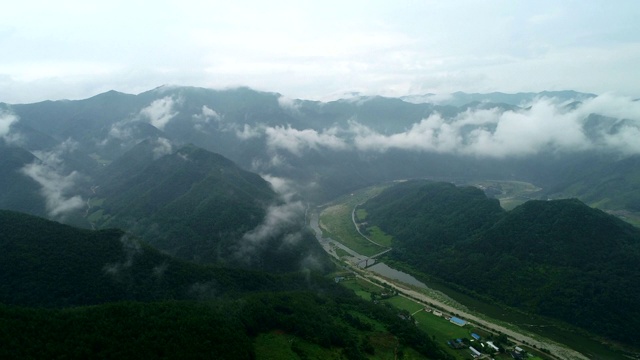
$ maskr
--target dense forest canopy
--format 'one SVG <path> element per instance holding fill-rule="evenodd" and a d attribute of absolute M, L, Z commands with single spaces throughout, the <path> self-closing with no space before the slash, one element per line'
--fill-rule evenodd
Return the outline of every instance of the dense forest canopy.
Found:
<path fill-rule="evenodd" d="M 637 305 L 640 300 L 640 271 L 637 265 L 640 261 L 640 230 L 602 211 L 590 208 L 578 200 L 530 201 L 508 212 L 502 210 L 496 200 L 488 198 L 478 189 L 426 181 L 408 181 L 394 186 L 363 205 L 367 212 L 367 221 L 394 236 L 394 249 L 388 256 L 409 264 L 420 271 L 462 286 L 502 303 L 563 320 L 602 335 L 631 343 L 635 333 L 640 330 L 640 310 Z"/>
<path fill-rule="evenodd" d="M 385 351 L 411 349 L 426 358 L 450 358 L 434 341 L 411 322 L 398 317 L 395 309 L 365 301 L 321 274 L 313 272 L 276 274 L 194 264 L 163 254 L 118 230 L 84 230 L 29 215 L 0 210 L 0 337 L 2 358 L 132 358 L 204 358 L 255 359 L 254 340 L 262 334 L 273 332 L 285 334 L 292 339 L 317 346 L 344 359 L 364 359 L 381 345 L 371 343 L 372 338 L 383 335 L 397 339 L 394 347 Z M 311 345 L 290 346 L 290 351 L 303 358 Z"/>

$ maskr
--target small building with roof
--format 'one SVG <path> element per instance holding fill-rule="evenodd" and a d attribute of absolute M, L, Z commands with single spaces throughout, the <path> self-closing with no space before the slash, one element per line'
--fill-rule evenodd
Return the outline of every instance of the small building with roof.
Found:
<path fill-rule="evenodd" d="M 474 358 L 477 357 L 478 357 L 482 354 L 479 351 L 474 348 L 475 347 L 470 346 L 469 349 L 472 353 Z"/>
<path fill-rule="evenodd" d="M 450 318 L 450 322 L 451 322 L 459 326 L 463 326 L 466 325 L 466 321 L 454 316 Z"/>
<path fill-rule="evenodd" d="M 492 341 L 487 341 L 486 344 L 492 349 L 497 352 L 499 351 L 499 349 L 495 344 L 494 345 Z"/>

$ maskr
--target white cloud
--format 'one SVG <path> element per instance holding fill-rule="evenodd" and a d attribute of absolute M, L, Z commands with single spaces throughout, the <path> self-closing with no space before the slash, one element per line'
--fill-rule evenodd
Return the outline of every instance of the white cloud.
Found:
<path fill-rule="evenodd" d="M 76 170 L 66 174 L 63 169 L 63 161 L 61 157 L 65 153 L 72 152 L 77 149 L 78 143 L 69 139 L 60 144 L 54 149 L 48 152 L 38 151 L 33 153 L 38 159 L 32 163 L 25 166 L 21 169 L 21 172 L 35 181 L 41 186 L 40 192 L 45 199 L 47 210 L 50 216 L 55 218 L 64 217 L 67 213 L 81 208 L 85 206 L 84 201 L 81 196 L 72 194 L 76 184 L 82 177 Z"/>
<path fill-rule="evenodd" d="M 155 100 L 148 106 L 144 108 L 140 111 L 140 116 L 147 119 L 150 124 L 163 131 L 167 123 L 179 113 L 173 109 L 176 104 L 176 102 L 173 97 L 168 96 L 163 98 Z"/>
<path fill-rule="evenodd" d="M 246 262 L 250 262 L 257 250 L 262 248 L 268 240 L 278 237 L 282 239 L 283 243 L 292 242 L 299 238 L 296 232 L 290 233 L 290 229 L 296 229 L 296 226 L 300 224 L 303 218 L 305 208 L 302 202 L 296 201 L 278 205 L 273 205 L 268 208 L 265 217 L 260 225 L 243 235 L 237 251 L 236 256 Z"/>
<path fill-rule="evenodd" d="M 23 140 L 23 136 L 18 132 L 14 130 L 12 130 L 12 126 L 19 121 L 19 117 L 12 113 L 7 111 L 0 110 L 0 139 L 2 139 L 8 144 L 20 145 Z"/>
<path fill-rule="evenodd" d="M 379 133 L 359 123 L 351 123 L 350 130 L 354 135 L 353 140 L 355 147 L 362 151 L 376 151 L 381 152 L 394 149 L 504 158 L 533 155 L 547 151 L 557 151 L 572 152 L 592 149 L 627 154 L 640 154 L 639 138 L 640 130 L 640 103 L 631 99 L 606 95 L 587 100 L 573 108 L 567 108 L 568 104 L 558 103 L 551 99 L 544 98 L 535 100 L 528 108 L 514 111 L 497 109 L 470 109 L 450 119 L 443 118 L 440 114 L 434 114 L 414 125 L 407 131 L 388 135 Z M 597 139 L 588 136 L 587 132 L 595 130 L 587 129 L 586 117 L 593 113 L 617 119 L 628 119 L 614 131 L 611 127 L 597 130 Z"/>
<path fill-rule="evenodd" d="M 79 177 L 79 173 L 74 171 L 67 175 L 62 175 L 49 168 L 35 164 L 30 164 L 23 169 L 24 173 L 29 176 L 41 185 L 41 194 L 45 197 L 47 209 L 50 216 L 55 217 L 62 216 L 69 212 L 83 208 L 85 204 L 81 196 L 77 195 L 66 195 L 74 186 Z"/>
<path fill-rule="evenodd" d="M 203 104 L 201 114 L 195 114 L 192 116 L 195 121 L 204 123 L 208 123 L 212 120 L 219 121 L 221 120 L 221 116 L 214 110 L 210 108 Z"/>
<path fill-rule="evenodd" d="M 300 108 L 301 104 L 300 100 L 294 99 L 284 96 L 280 96 L 277 100 L 279 105 L 283 110 L 290 111 L 294 113 L 298 113 Z"/>
<path fill-rule="evenodd" d="M 271 184 L 272 189 L 283 198 L 286 202 L 290 202 L 299 192 L 299 184 L 289 179 L 284 178 L 275 176 L 268 174 L 261 174 L 262 178 Z"/>
<path fill-rule="evenodd" d="M 593 113 L 620 119 L 631 119 L 640 120 L 640 101 L 635 101 L 628 97 L 622 96 L 618 96 L 612 93 L 606 93 L 587 100 L 577 109 L 577 113 L 583 116 Z"/>
<path fill-rule="evenodd" d="M 0 137 L 4 138 L 7 137 L 11 129 L 11 126 L 19 120 L 19 118 L 15 115 L 11 113 L 3 111 L 0 111 Z"/>
<path fill-rule="evenodd" d="M 132 129 L 129 125 L 129 121 L 121 121 L 114 123 L 109 130 L 108 137 L 104 140 L 105 144 L 109 138 L 113 138 L 124 141 L 129 140 L 133 137 L 133 133 Z"/>
<path fill-rule="evenodd" d="M 192 115 L 192 117 L 195 123 L 193 128 L 198 131 L 205 132 L 206 134 L 205 124 L 209 124 L 212 120 L 218 122 L 220 122 L 222 119 L 221 115 L 214 110 L 210 108 L 203 104 L 201 111 L 201 113 Z"/>
<path fill-rule="evenodd" d="M 261 137 L 263 133 L 263 129 L 259 127 L 253 127 L 249 126 L 251 125 L 245 124 L 242 129 L 243 130 L 236 130 L 236 136 L 242 140 L 248 140 L 248 139 Z"/>
<path fill-rule="evenodd" d="M 295 155 L 300 156 L 302 152 L 308 149 L 315 149 L 324 148 L 332 150 L 344 150 L 348 148 L 347 142 L 337 136 L 337 129 L 333 128 L 321 132 L 311 129 L 298 130 L 288 126 L 277 126 L 275 127 L 268 127 L 264 130 L 267 137 L 267 145 L 271 150 L 280 149 L 284 149 Z"/>
<path fill-rule="evenodd" d="M 274 168 L 283 168 L 290 167 L 285 157 L 280 154 L 276 153 L 270 155 L 265 161 L 261 159 L 255 158 L 252 161 L 251 169 L 254 172 L 260 173 L 261 172 L 270 170 Z"/>
<path fill-rule="evenodd" d="M 158 138 L 155 142 L 155 146 L 153 150 L 153 155 L 154 153 L 153 159 L 157 159 L 165 155 L 172 153 L 173 149 L 172 144 L 168 139 L 164 138 Z"/>

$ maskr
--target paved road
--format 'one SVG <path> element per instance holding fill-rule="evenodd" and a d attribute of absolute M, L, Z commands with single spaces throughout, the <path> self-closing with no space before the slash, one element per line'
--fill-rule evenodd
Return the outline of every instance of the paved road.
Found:
<path fill-rule="evenodd" d="M 493 332 L 501 332 L 519 344 L 525 343 L 530 345 L 534 345 L 538 348 L 546 348 L 554 355 L 547 355 L 554 359 L 561 360 L 589 360 L 587 357 L 573 350 L 556 343 L 549 341 L 540 341 L 530 336 L 480 318 L 474 315 L 453 307 L 425 294 L 413 290 L 395 281 L 389 280 L 371 271 L 365 270 L 358 268 L 357 271 L 361 274 L 360 277 L 369 281 L 373 280 L 387 284 L 397 290 L 400 295 L 420 302 L 426 305 L 432 306 L 453 314 L 456 314 L 467 321 Z M 324 238 L 319 227 L 319 214 L 315 211 L 311 216 L 310 221 L 310 225 L 314 231 L 317 239 L 326 251 L 332 256 L 339 259 L 339 256 L 333 251 L 332 246 L 337 246 L 351 254 L 357 260 L 352 264 L 355 269 L 358 259 L 362 260 L 368 257 L 359 254 L 348 248 L 342 244 L 329 238 Z"/>
<path fill-rule="evenodd" d="M 575 359 L 584 360 L 588 360 L 587 357 L 573 350 L 553 342 L 549 341 L 542 342 L 527 335 L 488 321 L 480 318 L 474 315 L 453 307 L 427 295 L 413 290 L 403 286 L 393 281 L 390 281 L 372 272 L 366 271 L 366 275 L 364 278 L 372 279 L 387 284 L 397 290 L 400 295 L 443 310 L 449 313 L 454 314 L 463 319 L 474 324 L 493 332 L 500 332 L 519 343 L 525 343 L 530 345 L 534 345 L 538 348 L 545 348 L 551 351 L 553 355 L 549 355 L 556 359 L 564 359 L 571 360 Z"/>

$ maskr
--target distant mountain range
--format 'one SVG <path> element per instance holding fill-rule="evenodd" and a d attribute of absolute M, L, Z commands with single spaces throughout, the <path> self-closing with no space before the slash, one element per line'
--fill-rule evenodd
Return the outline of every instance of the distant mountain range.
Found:
<path fill-rule="evenodd" d="M 307 238 L 309 234 L 293 229 L 303 227 L 301 213 L 305 202 L 319 203 L 361 187 L 383 181 L 411 178 L 443 179 L 461 183 L 484 179 L 524 180 L 543 189 L 532 197 L 577 197 L 609 211 L 634 215 L 638 210 L 637 152 L 630 136 L 640 128 L 632 110 L 635 102 L 569 91 L 513 94 L 452 94 L 448 102 L 409 102 L 404 99 L 359 96 L 325 103 L 287 98 L 279 94 L 242 88 L 223 90 L 164 86 L 135 96 L 112 91 L 79 101 L 48 101 L 32 104 L 1 104 L 0 160 L 5 170 L 0 175 L 0 207 L 59 220 L 83 227 L 120 227 L 137 234 L 153 245 L 187 259 L 219 263 L 234 262 L 250 249 L 251 254 L 274 247 L 265 245 L 288 237 Z M 298 255 L 297 264 L 316 253 L 308 238 L 288 250 Z M 264 254 L 248 261 L 256 266 L 270 266 Z M 631 110 L 611 110 L 611 103 L 620 106 L 626 101 Z M 267 226 L 269 216 L 281 219 L 281 224 Z M 257 174 L 279 185 L 277 192 Z"/>
<path fill-rule="evenodd" d="M 346 336 L 343 342 L 330 334 L 346 334 L 341 322 L 350 311 L 369 314 L 367 307 L 320 281 L 315 283 L 308 277 L 335 269 L 306 225 L 307 209 L 362 187 L 386 181 L 425 178 L 463 184 L 484 180 L 515 180 L 533 183 L 540 191 L 528 195 L 533 200 L 507 213 L 478 189 L 409 181 L 384 193 L 366 205 L 372 220 L 394 236 L 397 242 L 389 255 L 446 280 L 523 309 L 557 317 L 609 337 L 629 342 L 638 329 L 637 294 L 638 230 L 586 205 L 595 206 L 640 224 L 640 195 L 639 160 L 640 112 L 637 100 L 569 91 L 513 94 L 473 94 L 396 98 L 358 96 L 327 102 L 290 99 L 280 94 L 240 88 L 222 90 L 165 86 L 136 95 L 112 91 L 78 101 L 48 101 L 32 104 L 0 104 L 0 240 L 2 247 L 0 303 L 22 306 L 83 306 L 115 301 L 174 301 L 230 294 L 295 290 L 304 293 L 267 295 L 268 305 L 259 298 L 232 297 L 224 306 L 230 306 L 232 322 L 243 321 L 244 327 L 231 326 L 243 345 L 259 333 L 278 329 L 262 325 L 284 316 L 293 323 L 308 304 L 312 315 L 331 313 L 327 321 L 307 328 L 286 328 L 314 344 L 342 346 L 354 358 L 362 358 L 368 335 Z M 386 313 L 385 329 L 397 329 L 414 340 L 402 340 L 426 356 L 441 358 L 436 346 L 396 323 L 397 314 Z M 37 322 L 52 316 L 64 323 L 70 315 L 54 312 L 28 313 L 0 306 L 0 315 L 12 319 L 25 315 Z M 328 299 L 306 293 L 308 287 L 339 292 Z M 103 320 L 101 307 L 81 314 Z M 124 305 L 118 311 L 141 311 L 136 305 Z M 191 314 L 194 308 L 178 306 L 180 314 Z M 291 297 L 301 300 L 293 305 L 283 305 Z M 61 323 L 42 323 L 58 330 Z M 243 304 L 251 308 L 245 319 Z M 69 224 L 62 225 L 32 215 Z"/>
<path fill-rule="evenodd" d="M 582 101 L 594 98 L 598 95 L 587 93 L 582 93 L 569 90 L 564 91 L 544 91 L 537 93 L 527 92 L 511 94 L 499 92 L 485 93 L 475 93 L 455 92 L 451 94 L 431 94 L 404 96 L 401 99 L 408 102 L 417 103 L 436 103 L 442 105 L 449 105 L 458 107 L 473 103 L 483 103 L 504 104 L 516 106 L 525 106 L 540 98 L 552 98 L 557 99 L 562 102 L 567 102 Z"/>
<path fill-rule="evenodd" d="M 569 91 L 508 94 L 499 93 L 481 94 L 453 93 L 446 102 L 429 96 L 419 101 L 415 98 L 355 97 L 325 103 L 287 98 L 277 93 L 260 92 L 245 88 L 222 90 L 166 86 L 136 95 L 124 94 L 112 91 L 79 101 L 48 101 L 32 104 L 0 104 L 4 118 L 14 117 L 8 132 L 0 137 L 4 147 L 18 147 L 54 162 L 58 177 L 66 177 L 74 171 L 78 172 L 75 178 L 96 176 L 102 167 L 116 160 L 143 140 L 161 138 L 176 149 L 189 144 L 223 155 L 246 170 L 293 180 L 299 185 L 298 190 L 308 200 L 321 202 L 360 187 L 381 181 L 420 177 L 443 178 L 458 181 L 485 179 L 514 179 L 532 182 L 546 190 L 553 188 L 553 193 L 583 196 L 571 185 L 577 181 L 572 175 L 578 173 L 593 177 L 590 182 L 599 182 L 598 171 L 606 171 L 618 161 L 639 155 L 631 140 L 639 127 L 632 100 Z M 601 199 L 589 200 L 589 204 L 602 204 L 614 210 L 625 209 L 627 205 L 618 201 L 599 201 L 613 194 L 604 182 Z"/>

